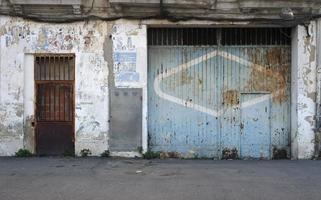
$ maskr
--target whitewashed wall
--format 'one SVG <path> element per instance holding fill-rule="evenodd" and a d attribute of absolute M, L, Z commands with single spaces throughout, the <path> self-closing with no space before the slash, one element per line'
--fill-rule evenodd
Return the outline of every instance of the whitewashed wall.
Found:
<path fill-rule="evenodd" d="M 291 101 L 292 105 L 291 112 L 291 144 L 292 158 L 297 159 L 311 159 L 314 155 L 315 139 L 316 105 L 316 88 L 317 84 L 316 79 L 316 23 L 312 21 L 308 27 L 298 26 L 293 29 L 292 38 L 292 68 L 291 72 L 292 80 L 291 92 L 292 96 Z"/>
<path fill-rule="evenodd" d="M 28 148 L 33 152 L 33 140 L 32 129 L 29 125 L 30 121 L 34 118 L 33 105 L 34 101 L 33 88 L 33 66 L 33 59 L 32 57 L 34 53 L 74 53 L 76 57 L 76 75 L 75 86 L 76 90 L 75 133 L 75 145 L 76 153 L 79 153 L 81 149 L 88 148 L 92 151 L 93 155 L 98 155 L 108 148 L 108 79 L 107 81 L 108 73 L 107 63 L 104 59 L 104 49 L 103 47 L 107 32 L 107 23 L 99 21 L 83 22 L 64 24 L 55 24 L 37 23 L 17 18 L 6 17 L 2 16 L 0 19 L 0 41 L 1 46 L 0 69 L 0 155 L 12 155 L 20 148 Z"/>

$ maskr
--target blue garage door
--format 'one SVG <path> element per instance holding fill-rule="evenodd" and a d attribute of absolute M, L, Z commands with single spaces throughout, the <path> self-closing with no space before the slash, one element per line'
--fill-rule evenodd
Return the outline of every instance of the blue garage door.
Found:
<path fill-rule="evenodd" d="M 199 157 L 228 158 L 234 152 L 239 158 L 257 158 L 270 159 L 273 155 L 273 149 L 285 149 L 289 153 L 290 119 L 290 29 L 243 29 L 177 28 L 155 29 L 149 29 L 148 37 L 149 41 L 148 58 L 148 125 L 149 147 L 152 151 L 174 152 L 183 157 Z"/>

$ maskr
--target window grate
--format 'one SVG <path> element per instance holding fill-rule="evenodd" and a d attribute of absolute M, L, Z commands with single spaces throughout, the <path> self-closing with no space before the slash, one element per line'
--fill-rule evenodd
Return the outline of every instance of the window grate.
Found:
<path fill-rule="evenodd" d="M 148 45 L 153 46 L 186 46 L 184 45 L 192 46 L 215 45 L 225 45 L 223 46 L 242 45 L 291 45 L 291 28 L 148 28 Z"/>
<path fill-rule="evenodd" d="M 69 54 L 65 54 L 59 55 L 51 54 L 49 55 L 36 55 L 35 58 L 35 80 L 38 81 L 63 81 L 61 80 L 67 81 L 74 80 L 74 55 Z"/>

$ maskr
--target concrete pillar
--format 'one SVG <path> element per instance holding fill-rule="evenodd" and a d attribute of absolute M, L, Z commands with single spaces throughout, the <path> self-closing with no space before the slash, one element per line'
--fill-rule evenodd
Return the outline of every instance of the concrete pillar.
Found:
<path fill-rule="evenodd" d="M 315 149 L 315 156 L 317 157 L 321 157 L 321 18 L 320 18 L 316 20 L 316 35 L 317 33 L 316 42 L 316 50 L 317 74 L 317 83 L 316 102 L 316 107 L 317 105 L 316 112 L 317 116 L 316 121 L 316 129 L 315 144 L 316 142 Z"/>
<path fill-rule="evenodd" d="M 23 112 L 24 120 L 24 135 L 23 140 L 24 146 L 23 148 L 28 150 L 33 153 L 36 153 L 35 148 L 35 130 L 33 124 L 34 120 L 35 122 L 34 115 L 35 107 L 34 102 L 35 104 L 34 77 L 34 56 L 31 54 L 25 54 L 24 57 L 24 79 L 23 98 L 24 98 L 23 102 L 24 104 L 23 108 L 24 114 Z"/>
<path fill-rule="evenodd" d="M 312 21 L 309 25 L 305 26 L 300 25 L 294 28 L 292 34 L 292 52 L 291 83 L 292 81 L 291 88 L 291 154 L 293 159 L 310 159 L 314 156 L 315 148 L 315 138 L 316 116 L 316 91 L 317 87 L 316 74 L 316 23 Z"/>

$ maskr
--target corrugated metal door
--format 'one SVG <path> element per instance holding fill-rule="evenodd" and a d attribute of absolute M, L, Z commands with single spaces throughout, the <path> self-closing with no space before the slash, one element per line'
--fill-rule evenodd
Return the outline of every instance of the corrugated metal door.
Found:
<path fill-rule="evenodd" d="M 69 54 L 59 55 L 49 54 L 51 55 L 39 55 L 35 56 L 35 75 L 36 97 L 36 152 L 40 155 L 58 155 L 67 154 L 72 155 L 74 152 L 74 56 Z"/>
<path fill-rule="evenodd" d="M 240 29 L 178 28 L 156 29 L 149 29 L 148 37 L 149 47 L 148 60 L 148 125 L 149 147 L 154 151 L 176 152 L 182 156 L 195 157 L 207 157 L 222 158 L 226 152 L 235 151 L 239 157 L 262 158 L 268 159 L 272 157 L 272 149 L 286 149 L 289 153 L 290 118 L 290 29 Z M 263 128 L 263 132 L 255 132 L 259 126 Z"/>

